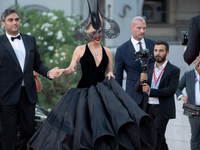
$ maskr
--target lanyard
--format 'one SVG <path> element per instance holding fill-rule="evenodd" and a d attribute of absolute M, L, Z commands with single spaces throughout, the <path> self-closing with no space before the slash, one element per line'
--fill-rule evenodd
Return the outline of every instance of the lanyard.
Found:
<path fill-rule="evenodd" d="M 159 80 L 165 69 L 167 64 L 166 64 L 164 68 L 162 70 L 160 74 L 157 79 L 156 81 L 155 72 L 155 66 L 153 72 L 154 81 L 155 85 L 154 84 L 155 88 Z"/>

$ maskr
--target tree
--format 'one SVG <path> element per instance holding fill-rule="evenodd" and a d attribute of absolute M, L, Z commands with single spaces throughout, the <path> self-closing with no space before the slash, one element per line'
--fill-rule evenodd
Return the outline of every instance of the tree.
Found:
<path fill-rule="evenodd" d="M 37 10 L 31 10 L 27 11 L 26 8 L 20 8 L 19 6 L 15 6 L 18 11 L 19 11 L 20 15 L 20 32 L 31 35 L 35 36 L 37 43 L 39 47 L 39 52 L 42 60 L 49 68 L 53 68 L 57 66 L 60 68 L 66 68 L 70 64 L 73 52 L 75 48 L 78 44 L 76 42 L 73 38 L 73 31 L 79 22 L 79 16 L 64 16 L 64 11 L 50 11 L 41 13 Z M 77 85 L 78 81 L 81 76 L 80 71 L 80 66 L 77 71 L 74 75 L 68 76 L 62 75 L 54 80 L 49 80 L 43 77 L 39 76 L 43 86 L 42 92 L 38 93 L 39 99 L 39 105 L 45 108 L 52 108 L 55 104 L 69 88 L 75 87 Z"/>

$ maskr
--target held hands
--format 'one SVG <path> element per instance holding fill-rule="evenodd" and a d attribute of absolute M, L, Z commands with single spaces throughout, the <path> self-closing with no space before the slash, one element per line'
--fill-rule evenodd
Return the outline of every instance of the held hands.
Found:
<path fill-rule="evenodd" d="M 60 76 L 59 71 L 58 73 L 59 68 L 57 67 L 56 67 L 52 69 L 48 72 L 48 77 L 52 79 L 54 79 Z"/>
<path fill-rule="evenodd" d="M 115 80 L 115 75 L 114 77 L 113 72 L 109 72 L 105 75 L 108 77 L 109 81 L 112 76 Z"/>
<path fill-rule="evenodd" d="M 57 67 L 56 67 L 54 68 L 53 69 L 49 71 L 49 75 L 48 76 L 52 79 L 54 79 L 58 77 L 63 74 L 68 75 L 70 75 L 74 73 L 74 72 L 72 69 L 71 71 L 69 67 L 65 69 L 60 69 Z"/>
<path fill-rule="evenodd" d="M 184 104 L 188 103 L 188 97 L 184 96 L 181 96 L 180 98 L 183 102 Z"/>
<path fill-rule="evenodd" d="M 63 74 L 66 69 L 60 69 L 56 70 L 56 71 L 58 75 L 59 76 Z"/>

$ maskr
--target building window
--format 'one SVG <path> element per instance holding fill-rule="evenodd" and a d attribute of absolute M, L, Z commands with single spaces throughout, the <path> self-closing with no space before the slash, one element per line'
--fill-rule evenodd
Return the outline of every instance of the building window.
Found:
<path fill-rule="evenodd" d="M 142 10 L 143 15 L 148 23 L 164 23 L 166 19 L 166 14 L 164 13 L 165 11 L 165 1 L 161 0 L 156 0 L 152 1 L 146 0 L 145 2 L 144 0 L 143 8 L 143 12 Z"/>

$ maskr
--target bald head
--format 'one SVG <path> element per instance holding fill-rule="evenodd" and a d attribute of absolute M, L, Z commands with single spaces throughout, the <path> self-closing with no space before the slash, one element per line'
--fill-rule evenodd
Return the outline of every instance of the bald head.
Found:
<path fill-rule="evenodd" d="M 132 37 L 136 40 L 139 41 L 145 36 L 146 30 L 146 23 L 145 19 L 139 16 L 136 16 L 136 17 L 132 19 L 131 27 L 130 28 L 132 33 Z"/>
<path fill-rule="evenodd" d="M 145 22 L 146 23 L 145 19 L 144 18 L 140 16 L 137 16 L 133 18 L 131 24 L 135 23 L 137 21 Z"/>

